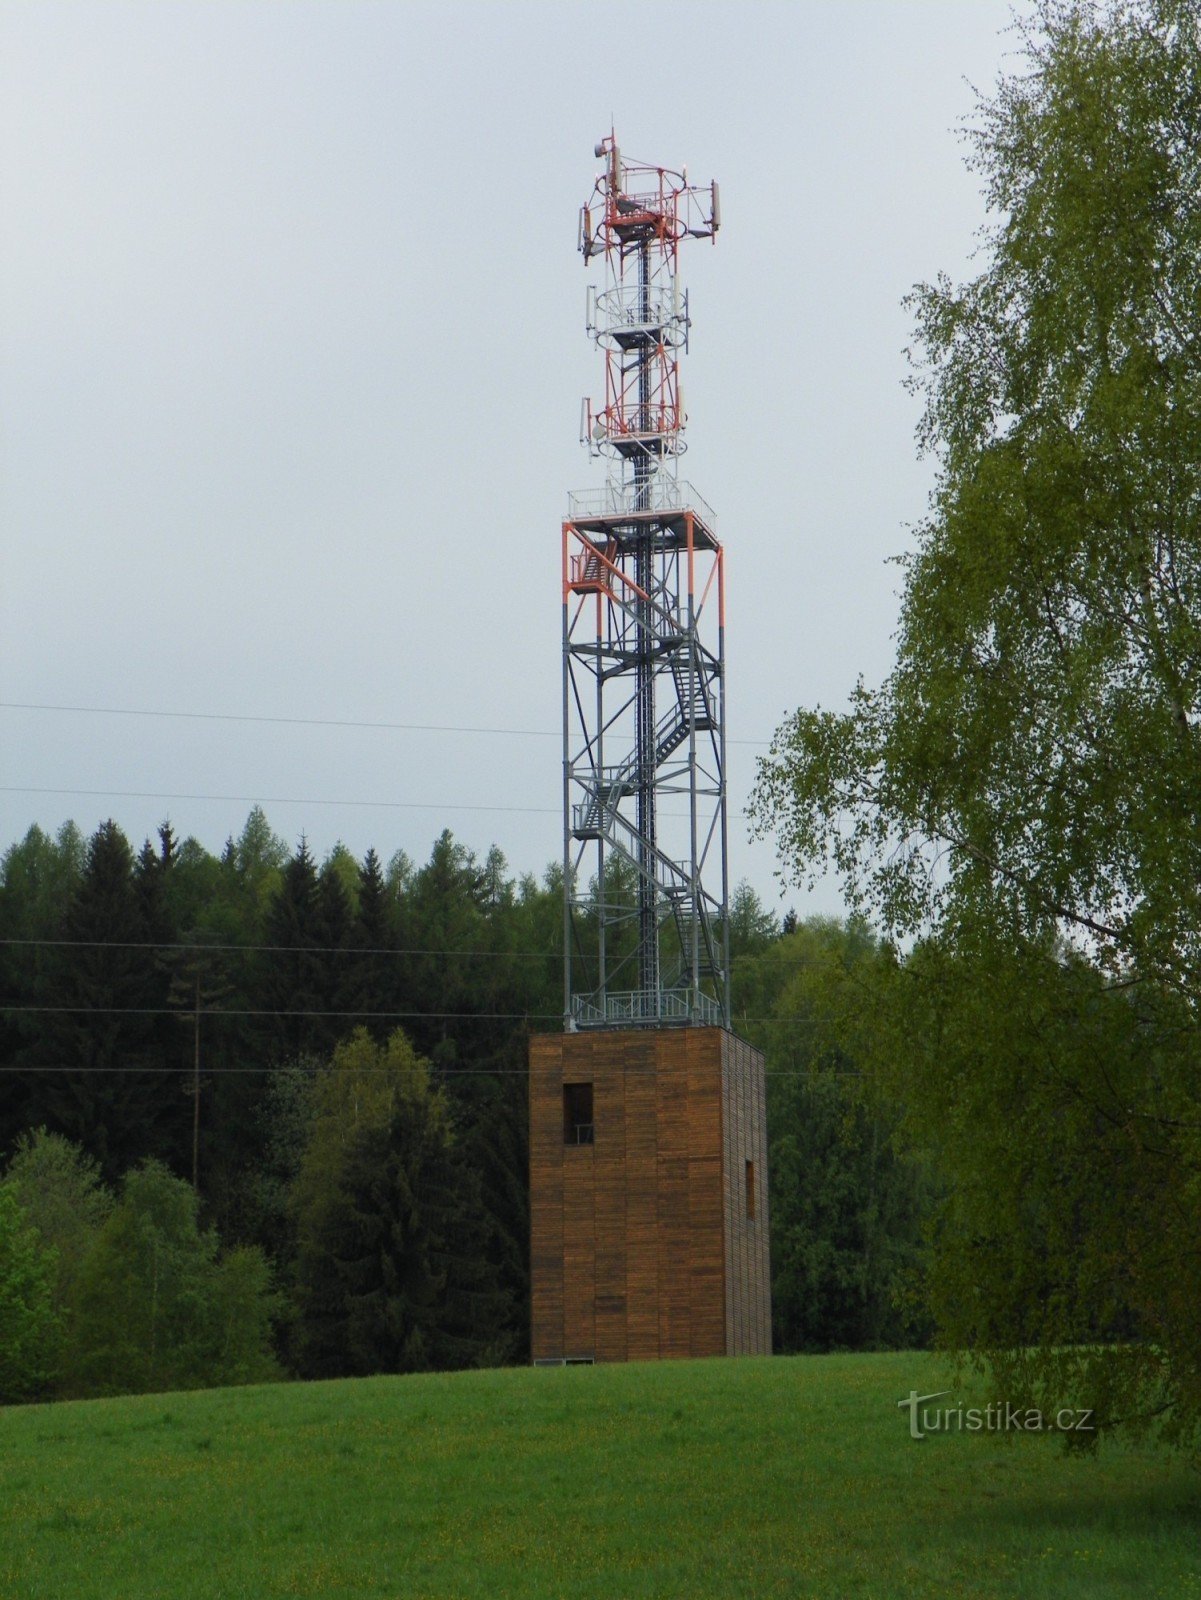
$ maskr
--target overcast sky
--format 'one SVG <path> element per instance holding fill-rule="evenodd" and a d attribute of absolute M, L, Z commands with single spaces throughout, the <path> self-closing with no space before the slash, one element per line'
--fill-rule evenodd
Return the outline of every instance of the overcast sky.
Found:
<path fill-rule="evenodd" d="M 985 0 L 755 4 L 188 3 L 6 3 L 0 11 L 2 542 L 0 574 L 0 845 L 73 816 L 87 833 L 111 814 L 138 845 L 163 817 L 216 851 L 257 799 L 286 839 L 424 857 L 444 824 L 479 852 L 498 842 L 515 870 L 540 870 L 560 853 L 559 529 L 568 490 L 602 480 L 577 443 L 580 396 L 600 390 L 601 365 L 584 332 L 585 287 L 598 273 L 576 254 L 577 214 L 598 170 L 592 146 L 614 123 L 623 153 L 721 182 L 723 229 L 716 243 L 683 251 L 694 326 L 683 375 L 690 418 L 685 476 L 715 509 L 728 560 L 732 870 L 777 906 L 837 911 L 837 888 L 778 901 L 772 847 L 749 844 L 743 811 L 761 743 L 797 704 L 840 707 L 858 675 L 878 681 L 892 660 L 899 573 L 889 562 L 922 512 L 932 470 L 915 456 L 916 402 L 904 393 L 907 287 L 942 270 L 963 277 L 984 212 L 955 130 L 1014 47 L 1008 4 Z M 338 722 L 416 724 L 511 733 L 352 728 Z M 28 705 L 174 714 L 120 716 Z"/>

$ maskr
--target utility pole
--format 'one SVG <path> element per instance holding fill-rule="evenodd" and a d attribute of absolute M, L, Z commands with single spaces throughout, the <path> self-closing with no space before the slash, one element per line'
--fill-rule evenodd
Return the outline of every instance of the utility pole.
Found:
<path fill-rule="evenodd" d="M 197 962 L 194 977 L 194 1037 L 193 1094 L 192 1161 L 192 1180 L 194 1191 L 199 1194 L 198 1176 L 201 1080 L 200 1075 L 201 981 L 200 966 Z"/>

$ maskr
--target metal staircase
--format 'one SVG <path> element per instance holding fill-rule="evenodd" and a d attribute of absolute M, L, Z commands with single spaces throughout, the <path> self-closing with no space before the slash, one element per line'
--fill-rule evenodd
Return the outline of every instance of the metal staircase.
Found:
<path fill-rule="evenodd" d="M 705 674 L 673 659 L 670 668 L 676 692 L 673 702 L 655 726 L 655 768 L 661 767 L 694 733 L 715 729 L 710 685 Z M 600 768 L 594 775 L 587 798 L 573 807 L 573 835 L 578 840 L 597 839 L 600 835 L 605 814 L 616 811 L 619 802 L 637 792 L 638 753 L 635 749 L 618 766 Z"/>

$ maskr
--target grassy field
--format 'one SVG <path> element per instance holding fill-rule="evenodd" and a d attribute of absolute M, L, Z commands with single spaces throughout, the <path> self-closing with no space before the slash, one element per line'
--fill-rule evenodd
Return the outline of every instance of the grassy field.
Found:
<path fill-rule="evenodd" d="M 1040 1596 L 1201 1598 L 1201 1476 L 1151 1449 L 1108 1448 L 1096 1459 L 1067 1459 L 1051 1437 L 959 1433 L 912 1441 L 898 1397 L 943 1388 L 952 1380 L 929 1356 L 883 1355 L 495 1372 L 217 1391 L 0 1411 L 0 1593 L 4 1600 L 262 1600 L 276 1596 L 480 1596 L 745 1597 Z"/>

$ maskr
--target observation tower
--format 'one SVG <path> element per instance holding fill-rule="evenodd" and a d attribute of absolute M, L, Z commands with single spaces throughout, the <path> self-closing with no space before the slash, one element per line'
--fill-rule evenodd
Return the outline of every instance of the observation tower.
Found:
<path fill-rule="evenodd" d="M 579 221 L 584 262 L 601 264 L 604 280 L 588 289 L 587 326 L 605 364 L 603 400 L 582 405 L 581 440 L 607 466 L 604 483 L 571 494 L 562 532 L 563 748 L 565 993 L 563 1031 L 530 1040 L 531 1354 L 536 1364 L 770 1353 L 771 1330 L 764 1056 L 729 1030 L 728 868 L 725 759 L 724 567 L 713 512 L 679 473 L 686 420 L 679 370 L 690 336 L 689 302 L 678 271 L 684 241 L 714 238 L 721 223 L 717 186 L 697 187 L 680 171 L 624 160 L 612 134 L 594 150 L 604 165 Z"/>
<path fill-rule="evenodd" d="M 679 363 L 689 344 L 689 301 L 678 272 L 681 247 L 687 240 L 714 240 L 720 226 L 719 189 L 690 184 L 684 173 L 624 160 L 612 134 L 595 148 L 605 165 L 580 216 L 579 246 L 586 263 L 599 262 L 604 281 L 587 289 L 587 329 L 604 361 L 604 399 L 581 405 L 581 442 L 607 465 L 604 483 L 570 494 L 563 534 L 563 643 L 565 1027 L 729 1024 L 724 674 L 724 571 L 713 511 L 679 472 L 686 422 Z"/>

